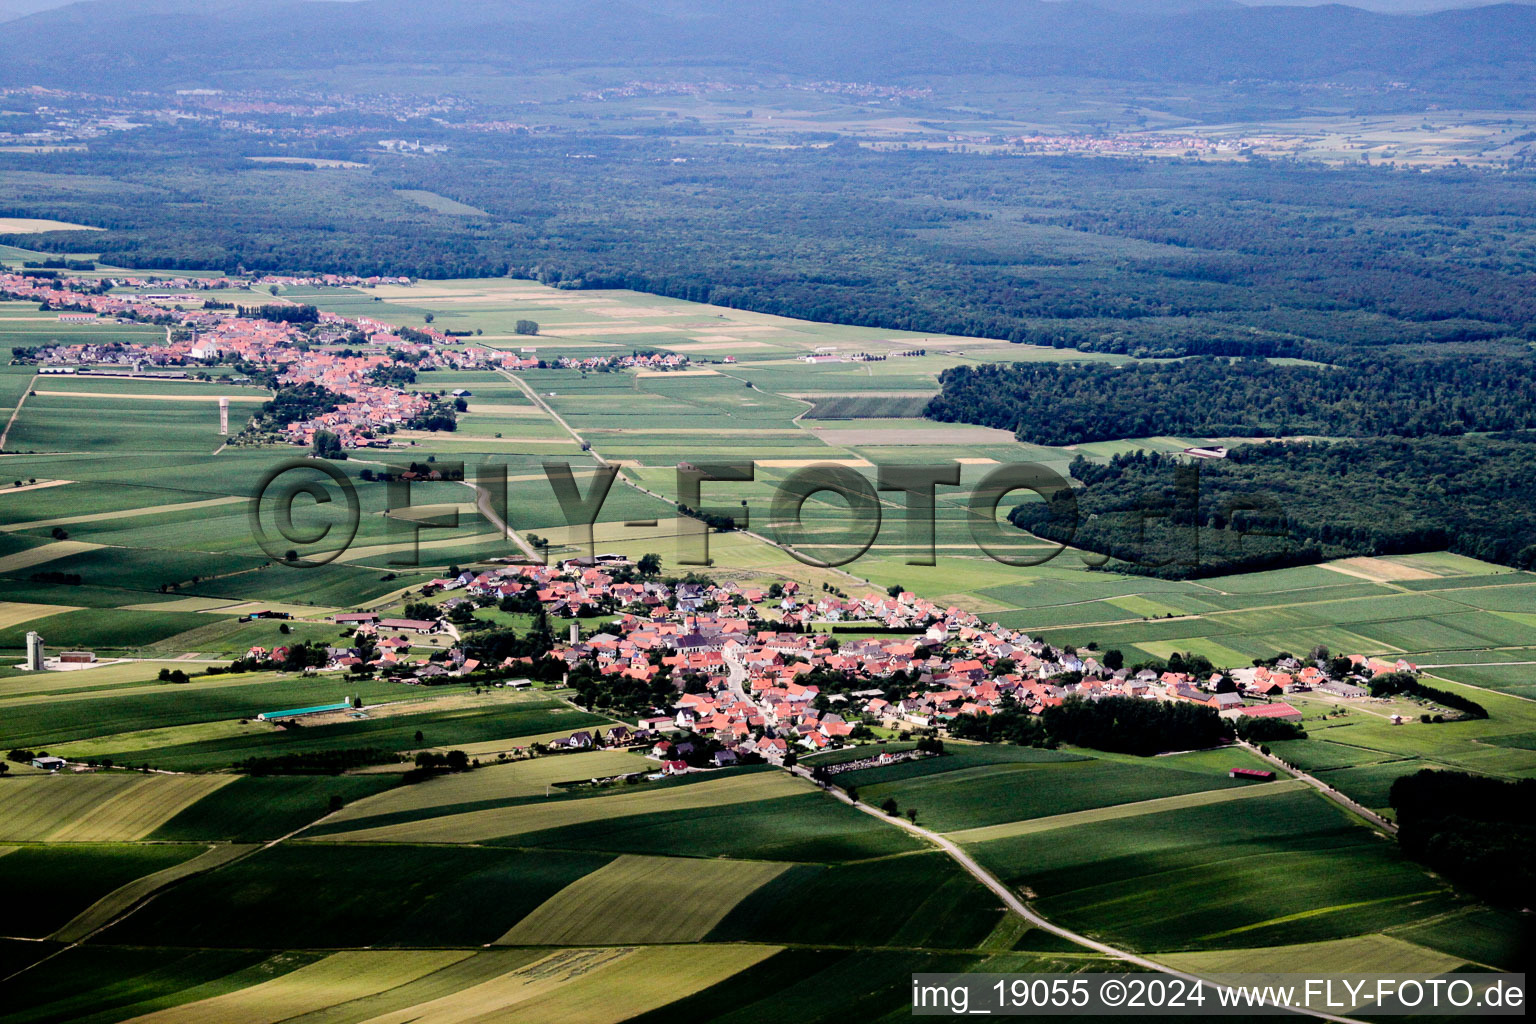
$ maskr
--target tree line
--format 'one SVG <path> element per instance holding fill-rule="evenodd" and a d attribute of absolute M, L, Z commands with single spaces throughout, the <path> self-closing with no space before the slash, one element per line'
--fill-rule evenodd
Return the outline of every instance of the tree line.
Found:
<path fill-rule="evenodd" d="M 1179 456 L 1143 451 L 1114 456 L 1106 465 L 1078 457 L 1070 465 L 1070 475 L 1083 485 L 1016 506 L 1008 518 L 1016 525 L 1040 537 L 1108 556 L 1112 570 L 1173 579 L 1255 571 L 1361 555 L 1385 555 L 1444 550 L 1521 569 L 1536 569 L 1536 432 L 1520 431 L 1486 437 L 1380 438 L 1355 441 L 1257 444 L 1234 447 L 1224 459 L 1192 462 Z"/>
<path fill-rule="evenodd" d="M 1013 431 L 1020 441 L 1053 447 L 1113 439 L 1162 436 L 1257 436 L 1321 435 L 1338 437 L 1459 435 L 1472 432 L 1536 428 L 1536 371 L 1527 359 L 1486 356 L 1427 360 L 1355 358 L 1340 366 L 1280 365 L 1263 360 L 1203 358 L 1170 363 L 1141 363 L 1130 365 L 1021 363 L 955 367 L 940 374 L 941 393 L 929 401 L 923 415 L 939 421 L 974 423 Z"/>
<path fill-rule="evenodd" d="M 1052 748 L 1063 743 L 1112 752 L 1149 756 L 1168 751 L 1198 749 L 1214 746 L 1233 735 L 1233 725 L 1222 719 L 1212 707 L 1181 701 L 1153 701 L 1127 697 L 1109 697 L 1094 701 L 1074 697 L 1033 716 L 1015 703 L 990 715 L 958 715 L 949 723 L 949 734 L 957 738 Z"/>
<path fill-rule="evenodd" d="M 1527 908 L 1536 903 L 1536 779 L 1504 780 L 1458 772 L 1425 769 L 1393 781 L 1388 800 L 1397 813 L 1398 841 L 1403 851 L 1486 900 L 1499 905 Z"/>
<path fill-rule="evenodd" d="M 583 132 L 580 145 L 593 159 L 573 162 L 564 132 L 507 145 L 472 135 L 453 135 L 453 150 L 429 162 L 370 154 L 373 174 L 295 173 L 241 159 L 249 138 L 184 125 L 114 134 L 79 152 L 0 156 L 0 182 L 18 207 L 107 228 L 92 238 L 106 262 L 136 267 L 403 274 L 431 278 L 517 275 L 562 288 L 630 288 L 739 308 L 874 327 L 997 338 L 1132 355 L 1332 356 L 1358 348 L 1514 348 L 1536 337 L 1536 292 L 1527 282 L 1536 220 L 1528 202 L 1532 174 L 1447 170 L 1424 176 L 1386 170 L 1045 157 L 1023 161 L 969 154 L 869 151 L 852 145 L 764 150 L 691 146 L 643 136 Z M 398 196 L 400 189 L 434 189 L 489 212 L 451 221 Z M 67 250 L 68 236 L 37 235 L 21 244 Z M 186 200 L 169 207 L 158 199 L 168 189 Z"/>

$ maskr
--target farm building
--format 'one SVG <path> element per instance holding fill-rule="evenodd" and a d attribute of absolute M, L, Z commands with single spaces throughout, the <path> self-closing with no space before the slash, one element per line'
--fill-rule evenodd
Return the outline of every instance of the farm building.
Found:
<path fill-rule="evenodd" d="M 1207 702 L 1210 706 L 1214 707 L 1219 711 L 1240 711 L 1244 706 L 1242 698 L 1236 692 L 1214 693 Z"/>
<path fill-rule="evenodd" d="M 32 767 L 52 771 L 56 771 L 64 767 L 66 763 L 63 759 L 58 757 L 45 755 L 34 758 L 30 763 Z"/>
<path fill-rule="evenodd" d="M 339 703 L 279 711 L 259 713 L 256 717 L 258 721 L 272 721 L 280 719 L 298 717 L 331 712 L 350 710 L 352 706 L 351 700 L 347 700 Z"/>
<path fill-rule="evenodd" d="M 1284 721 L 1300 722 L 1303 716 L 1300 711 L 1288 703 L 1282 702 L 1244 707 L 1239 714 L 1262 718 L 1272 718 Z"/>
<path fill-rule="evenodd" d="M 58 661 L 62 664 L 93 664 L 98 660 L 94 652 L 81 650 L 63 651 L 58 655 Z"/>
<path fill-rule="evenodd" d="M 1359 698 L 1368 695 L 1369 691 L 1362 687 L 1342 681 L 1329 681 L 1318 686 L 1317 690 L 1346 698 Z"/>
<path fill-rule="evenodd" d="M 1234 768 L 1229 771 L 1229 777 L 1233 778 L 1265 781 L 1274 779 L 1275 775 L 1274 771 L 1246 768 Z"/>
<path fill-rule="evenodd" d="M 432 633 L 440 630 L 440 623 L 433 620 L 399 619 L 385 619 L 378 622 L 379 627 L 386 630 L 404 630 L 422 633 Z"/>

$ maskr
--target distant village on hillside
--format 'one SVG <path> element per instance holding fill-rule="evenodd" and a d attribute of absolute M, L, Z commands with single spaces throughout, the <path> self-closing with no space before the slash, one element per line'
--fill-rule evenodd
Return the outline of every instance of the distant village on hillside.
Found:
<path fill-rule="evenodd" d="M 89 371 L 185 378 L 220 363 L 271 370 L 277 387 L 299 389 L 310 385 L 342 399 L 330 407 L 282 424 L 285 440 L 297 445 L 314 445 L 317 432 L 326 431 L 340 449 L 393 447 L 390 435 L 399 428 L 453 429 L 451 409 L 435 391 L 411 389 L 417 371 L 555 368 L 591 370 L 634 368 L 661 371 L 687 368 L 689 356 L 676 353 L 640 353 L 540 360 L 532 343 L 515 352 L 467 344 L 462 348 L 449 346 L 468 339 L 430 327 L 404 328 L 362 316 L 350 317 L 251 293 L 251 288 L 374 286 L 380 284 L 409 284 L 409 279 L 336 275 L 309 277 L 268 275 L 252 280 L 226 278 L 106 279 L 49 276 L 25 271 L 0 274 L 0 299 L 38 301 L 42 309 L 57 312 L 60 323 L 95 323 L 107 318 L 120 322 L 153 324 L 167 328 L 166 342 L 138 344 L 121 342 L 52 344 L 16 354 L 37 363 L 40 375 L 71 375 Z M 232 291 L 250 293 L 249 305 L 219 300 L 217 294 Z M 164 290 L 144 293 L 112 293 L 110 288 L 153 288 Z"/>

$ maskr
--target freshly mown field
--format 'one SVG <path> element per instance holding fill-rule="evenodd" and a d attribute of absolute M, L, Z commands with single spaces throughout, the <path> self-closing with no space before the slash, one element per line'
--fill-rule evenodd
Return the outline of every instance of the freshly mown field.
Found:
<path fill-rule="evenodd" d="M 111 842 L 143 839 L 188 808 L 233 781 L 232 776 L 171 776 L 113 772 L 86 775 L 34 776 L 0 780 L 0 840 L 31 842 Z"/>

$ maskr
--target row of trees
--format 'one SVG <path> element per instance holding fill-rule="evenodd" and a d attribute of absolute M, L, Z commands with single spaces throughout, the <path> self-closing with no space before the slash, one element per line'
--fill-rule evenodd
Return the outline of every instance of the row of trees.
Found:
<path fill-rule="evenodd" d="M 1154 701 L 1125 697 L 1111 697 L 1093 701 L 1071 697 L 1058 706 L 1045 708 L 1038 717 L 1015 705 L 986 716 L 960 715 L 950 723 L 949 732 L 957 738 L 1052 748 L 1063 743 L 1100 750 L 1146 756 L 1173 750 L 1205 749 L 1233 736 L 1233 727 L 1212 708 L 1188 702 Z"/>
<path fill-rule="evenodd" d="M 1489 713 L 1481 704 L 1455 693 L 1426 685 L 1411 673 L 1386 673 L 1373 677 L 1369 684 L 1372 697 L 1385 697 L 1404 695 L 1430 701 L 1462 712 L 1470 718 L 1486 719 Z"/>

